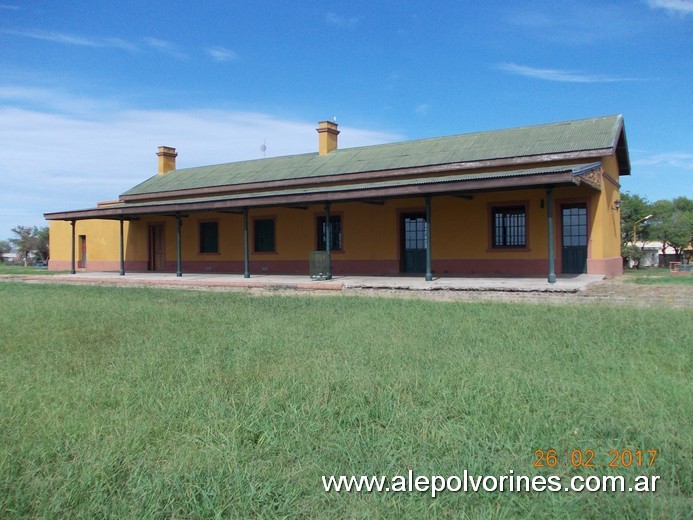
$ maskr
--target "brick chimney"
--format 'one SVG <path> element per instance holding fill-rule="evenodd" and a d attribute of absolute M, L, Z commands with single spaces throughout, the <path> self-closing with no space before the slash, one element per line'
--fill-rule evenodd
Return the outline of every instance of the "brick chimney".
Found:
<path fill-rule="evenodd" d="M 158 156 L 158 175 L 163 175 L 171 171 L 176 169 L 176 160 L 177 154 L 175 148 L 164 146 L 160 146 L 156 155 Z"/>
<path fill-rule="evenodd" d="M 320 121 L 317 129 L 316 129 L 319 135 L 319 156 L 324 156 L 338 149 L 338 139 L 337 137 L 340 132 L 337 129 L 338 126 L 336 122 L 326 121 Z"/>

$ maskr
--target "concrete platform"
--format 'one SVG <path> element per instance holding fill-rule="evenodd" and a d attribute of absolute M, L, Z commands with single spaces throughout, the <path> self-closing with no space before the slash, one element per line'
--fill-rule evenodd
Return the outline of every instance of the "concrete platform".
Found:
<path fill-rule="evenodd" d="M 546 277 L 438 277 L 428 282 L 421 276 L 336 276 L 331 280 L 311 280 L 308 276 L 292 275 L 252 275 L 247 279 L 238 274 L 184 273 L 181 278 L 172 273 L 148 272 L 132 272 L 121 276 L 116 272 L 79 272 L 75 274 L 37 275 L 13 276 L 24 280 L 46 283 L 135 285 L 140 286 L 159 286 L 189 288 L 239 288 L 275 290 L 335 291 L 364 289 L 372 290 L 433 291 L 487 291 L 533 293 L 575 293 L 583 290 L 590 284 L 604 279 L 603 275 L 559 275 L 555 284 L 548 284 Z"/>

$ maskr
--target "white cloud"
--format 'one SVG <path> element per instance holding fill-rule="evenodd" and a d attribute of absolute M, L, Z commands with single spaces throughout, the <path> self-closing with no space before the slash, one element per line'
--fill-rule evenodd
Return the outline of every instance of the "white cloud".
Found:
<path fill-rule="evenodd" d="M 115 106 L 111 101 L 98 101 L 62 93 L 47 88 L 8 86 L 0 86 L 0 100 L 7 106 L 31 106 L 37 108 L 64 113 L 79 114 L 88 117 L 105 109 L 113 110 Z"/>
<path fill-rule="evenodd" d="M 178 50 L 178 47 L 174 43 L 164 40 L 152 37 L 148 37 L 144 38 L 144 42 L 150 47 L 160 52 L 166 53 L 179 58 L 183 58 L 187 56 Z"/>
<path fill-rule="evenodd" d="M 415 109 L 415 113 L 418 115 L 423 116 L 427 115 L 430 107 L 428 104 L 424 103 L 418 105 Z"/>
<path fill-rule="evenodd" d="M 500 18 L 507 23 L 520 29 L 528 38 L 554 42 L 576 46 L 594 45 L 629 37 L 638 32 L 639 22 L 632 15 L 631 10 L 627 6 L 612 2 L 561 2 L 553 9 L 537 8 L 530 2 L 517 3 L 522 7 L 508 9 Z"/>
<path fill-rule="evenodd" d="M 115 199 L 121 193 L 156 173 L 156 149 L 162 145 L 177 147 L 179 168 L 262 158 L 261 144 L 266 143 L 268 157 L 317 151 L 317 122 L 290 120 L 268 114 L 222 110 L 147 110 L 124 108 L 117 102 L 83 99 L 83 108 L 77 108 L 80 99 L 47 90 L 6 86 L 0 93 L 5 102 L 0 107 L 0 187 L 0 240 L 9 235 L 9 230 L 16 225 L 44 225 L 42 213 L 93 207 L 98 201 Z M 400 135 L 341 126 L 340 148 L 377 144 L 402 139 Z M 30 108 L 14 101 L 38 97 L 42 94 L 48 99 L 46 107 Z"/>
<path fill-rule="evenodd" d="M 218 61 L 233 61 L 239 58 L 234 51 L 225 48 L 221 46 L 215 46 L 207 49 L 208 54 L 214 59 Z"/>
<path fill-rule="evenodd" d="M 664 153 L 652 154 L 642 158 L 633 161 L 634 166 L 642 167 L 671 168 L 687 170 L 693 170 L 693 153 L 681 152 L 666 152 Z"/>
<path fill-rule="evenodd" d="M 11 10 L 18 10 L 22 9 L 19 7 L 21 6 L 15 5 L 2 4 L 1 6 L 0 4 L 0 9 Z"/>
<path fill-rule="evenodd" d="M 93 47 L 106 47 L 105 40 L 87 38 L 71 34 L 56 32 L 37 30 L 19 31 L 15 30 L 3 29 L 0 31 L 6 34 L 23 37 L 71 45 Z"/>
<path fill-rule="evenodd" d="M 0 29 L 0 32 L 10 35 L 68 45 L 97 48 L 109 48 L 118 49 L 130 52 L 137 52 L 147 48 L 166 53 L 179 57 L 185 57 L 185 54 L 181 52 L 175 44 L 161 39 L 150 37 L 143 38 L 138 41 L 130 41 L 115 37 L 97 38 L 87 37 L 79 35 L 60 32 L 37 30 L 20 30 Z"/>
<path fill-rule="evenodd" d="M 648 0 L 647 3 L 652 8 L 659 9 L 663 9 L 672 14 L 686 15 L 693 14 L 693 0 Z"/>
<path fill-rule="evenodd" d="M 138 46 L 133 43 L 127 41 L 119 38 L 89 38 L 77 35 L 65 33 L 37 30 L 20 31 L 4 29 L 0 29 L 0 32 L 11 35 L 63 44 L 86 47 L 103 48 L 114 48 L 134 52 L 139 50 Z"/>
<path fill-rule="evenodd" d="M 348 17 L 329 12 L 326 16 L 326 19 L 329 24 L 339 27 L 346 28 L 354 28 L 360 22 L 359 18 L 354 16 Z"/>
<path fill-rule="evenodd" d="M 587 74 L 579 71 L 564 70 L 558 69 L 546 69 L 527 66 L 510 63 L 504 63 L 497 66 L 500 70 L 513 74 L 542 80 L 551 81 L 577 83 L 606 83 L 628 81 L 635 81 L 637 78 L 632 78 L 612 76 L 607 76 Z"/>

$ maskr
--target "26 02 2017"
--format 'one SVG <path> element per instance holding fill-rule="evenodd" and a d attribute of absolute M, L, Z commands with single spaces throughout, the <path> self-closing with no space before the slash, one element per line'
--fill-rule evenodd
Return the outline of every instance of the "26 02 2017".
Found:
<path fill-rule="evenodd" d="M 554 449 L 538 449 L 534 451 L 534 467 L 566 467 L 570 466 L 575 467 L 633 467 L 653 466 L 659 450 L 653 449 L 642 450 L 638 449 L 634 450 L 626 449 L 613 449 L 608 451 L 608 456 L 601 462 L 595 459 L 595 451 L 591 449 L 574 449 L 569 452 L 561 453 Z"/>

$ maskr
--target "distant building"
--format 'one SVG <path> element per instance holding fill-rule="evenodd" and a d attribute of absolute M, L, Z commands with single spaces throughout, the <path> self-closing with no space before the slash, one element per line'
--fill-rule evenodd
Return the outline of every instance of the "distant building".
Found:
<path fill-rule="evenodd" d="M 51 269 L 120 270 L 188 272 L 269 273 L 308 273 L 310 251 L 326 250 L 332 273 L 382 275 L 413 273 L 424 275 L 547 275 L 584 272 L 612 276 L 622 274 L 620 250 L 619 178 L 631 174 L 623 118 L 619 115 L 558 123 L 339 150 L 337 124 L 326 120 L 318 124 L 318 152 L 176 170 L 176 148 L 160 147 L 158 173 L 109 202 L 90 209 L 50 213 Z"/>
<path fill-rule="evenodd" d="M 17 253 L 9 252 L 11 253 L 6 253 L 2 254 L 2 259 L 3 263 L 10 264 L 16 263 L 18 259 L 18 255 Z"/>
<path fill-rule="evenodd" d="M 636 246 L 643 252 L 643 256 L 639 263 L 639 267 L 667 267 L 671 261 L 679 261 L 674 248 L 670 246 L 666 246 L 663 253 L 662 249 L 663 243 L 660 241 L 636 241 Z M 628 264 L 629 269 L 634 267 L 637 263 L 629 259 Z M 684 251 L 684 258 L 686 255 L 686 251 Z"/>

